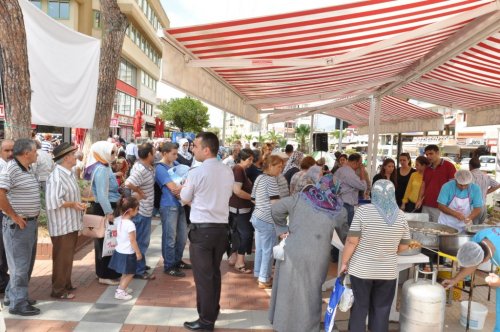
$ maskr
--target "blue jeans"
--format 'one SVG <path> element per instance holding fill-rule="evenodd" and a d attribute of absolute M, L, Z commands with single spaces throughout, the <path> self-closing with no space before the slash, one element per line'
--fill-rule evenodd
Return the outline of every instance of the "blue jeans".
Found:
<path fill-rule="evenodd" d="M 25 228 L 21 230 L 9 217 L 3 217 L 3 236 L 6 254 L 10 275 L 10 279 L 5 292 L 5 300 L 10 300 L 10 309 L 20 305 L 26 304 L 28 299 L 28 287 L 34 265 L 36 253 L 38 225 L 37 221 L 28 221 Z"/>
<path fill-rule="evenodd" d="M 138 214 L 131 220 L 134 222 L 136 229 L 136 239 L 137 243 L 142 255 L 142 259 L 137 261 L 136 275 L 143 275 L 146 271 L 145 267 L 146 265 L 146 258 L 145 260 L 146 253 L 149 247 L 150 242 L 151 230 L 151 221 L 152 217 L 146 217 Z"/>
<path fill-rule="evenodd" d="M 251 221 L 255 231 L 255 245 L 256 249 L 255 253 L 254 270 L 254 276 L 257 277 L 260 282 L 268 283 L 270 280 L 272 268 L 273 252 L 273 247 L 276 243 L 277 234 L 276 233 L 274 223 L 270 223 L 263 221 L 253 215 Z"/>
<path fill-rule="evenodd" d="M 344 208 L 346 208 L 348 216 L 348 223 L 349 227 L 350 227 L 353 220 L 354 214 L 354 207 L 355 206 L 345 203 L 343 204 Z"/>
<path fill-rule="evenodd" d="M 186 243 L 187 239 L 187 225 L 184 208 L 181 206 L 168 206 L 160 208 L 160 213 L 162 228 L 162 254 L 164 262 L 164 270 L 166 270 L 173 267 L 181 261 Z"/>

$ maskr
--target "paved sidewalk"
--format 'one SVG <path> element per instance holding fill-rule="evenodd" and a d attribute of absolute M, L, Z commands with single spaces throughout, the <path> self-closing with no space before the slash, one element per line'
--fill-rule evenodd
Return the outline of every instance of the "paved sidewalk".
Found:
<path fill-rule="evenodd" d="M 187 269 L 185 278 L 171 277 L 163 273 L 160 245 L 161 237 L 161 228 L 157 219 L 152 221 L 154 224 L 150 250 L 147 255 L 148 265 L 155 267 L 154 272 L 157 278 L 153 281 L 133 280 L 131 286 L 134 290 L 133 299 L 126 301 L 115 300 L 113 296 L 116 286 L 107 286 L 99 284 L 95 276 L 93 242 L 76 254 L 74 265 L 73 276 L 74 285 L 79 288 L 74 292 L 77 297 L 73 300 L 57 300 L 50 297 L 52 260 L 37 260 L 30 286 L 30 297 L 37 299 L 42 315 L 27 317 L 9 315 L 7 308 L 3 311 L 8 331 L 108 331 L 186 331 L 182 326 L 185 321 L 197 319 L 195 291 L 192 272 Z M 216 331 L 273 331 L 266 316 L 271 291 L 258 289 L 252 274 L 240 274 L 223 261 L 221 267 L 222 274 L 221 313 L 216 324 Z M 484 330 L 492 332 L 495 320 L 495 297 L 493 291 L 492 302 L 487 302 L 487 288 L 483 287 L 475 291 L 474 300 L 487 305 L 489 312 Z M 452 306 L 446 308 L 446 331 L 466 331 L 459 325 L 460 307 L 459 302 L 454 302 Z M 337 325 L 341 331 L 347 331 L 348 313 L 339 313 Z M 336 264 L 330 264 L 328 279 L 335 276 Z M 329 290 L 323 293 L 325 309 L 330 294 Z M 390 331 L 398 331 L 399 327 L 397 323 L 391 323 Z M 184 255 L 186 261 L 190 261 L 187 246 Z M 247 266 L 251 269 L 253 264 L 250 260 Z"/>

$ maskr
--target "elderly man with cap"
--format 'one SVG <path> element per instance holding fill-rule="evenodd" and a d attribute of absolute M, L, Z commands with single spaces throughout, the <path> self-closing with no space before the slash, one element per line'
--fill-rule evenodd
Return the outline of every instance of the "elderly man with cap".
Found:
<path fill-rule="evenodd" d="M 473 223 L 471 221 L 480 214 L 483 203 L 481 191 L 478 185 L 472 183 L 473 177 L 470 171 L 466 170 L 460 170 L 455 173 L 455 179 L 449 181 L 443 185 L 440 192 L 437 200 L 440 213 L 438 223 L 452 227 L 463 232 L 467 224 Z"/>
<path fill-rule="evenodd" d="M 488 228 L 478 232 L 472 237 L 471 241 L 464 244 L 459 250 L 457 254 L 457 258 L 462 269 L 460 271 L 453 279 L 444 280 L 442 284 L 448 289 L 452 287 L 467 276 L 475 272 L 479 265 L 489 260 L 491 260 L 494 265 L 498 267 L 500 260 L 500 251 L 496 249 L 500 248 L 500 228 L 496 227 L 492 228 Z M 488 277 L 484 279 L 490 287 L 496 288 L 496 322 L 494 332 L 500 332 L 500 323 L 499 319 L 500 311 L 500 293 L 499 289 L 500 285 L 500 279 L 498 275 L 494 273 L 490 273 Z"/>
<path fill-rule="evenodd" d="M 53 257 L 52 288 L 51 296 L 60 299 L 71 299 L 75 297 L 70 291 L 75 289 L 71 282 L 71 276 L 75 249 L 78 238 L 78 233 L 82 227 L 82 212 L 86 209 L 86 204 L 82 203 L 78 184 L 71 170 L 76 164 L 76 152 L 77 148 L 67 143 L 63 143 L 54 149 L 54 160 L 56 166 L 49 176 L 47 181 L 46 200 L 46 208 L 47 212 L 49 233 L 53 244 L 52 257 Z"/>

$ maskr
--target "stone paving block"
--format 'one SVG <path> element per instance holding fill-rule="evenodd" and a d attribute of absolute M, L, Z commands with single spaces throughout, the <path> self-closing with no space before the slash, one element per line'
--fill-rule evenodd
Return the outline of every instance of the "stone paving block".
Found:
<path fill-rule="evenodd" d="M 134 297 L 130 300 L 125 301 L 123 300 L 118 300 L 113 297 L 118 286 L 108 286 L 96 302 L 102 304 L 124 304 L 134 305 L 142 291 L 146 285 L 148 281 L 143 280 L 133 279 L 131 283 L 130 282 L 129 287 L 135 291 L 131 295 Z"/>
<path fill-rule="evenodd" d="M 115 323 L 93 322 L 88 322 L 82 321 L 75 327 L 74 331 L 77 332 L 94 332 L 99 331 L 114 332 L 118 332 L 122 330 L 122 328 L 123 324 L 119 323 Z"/>
<path fill-rule="evenodd" d="M 159 307 L 143 306 L 135 305 L 130 312 L 127 317 L 125 321 L 126 324 L 141 324 L 158 325 L 162 325 L 166 326 L 172 324 L 168 324 L 170 317 L 172 313 L 172 308 L 168 307 Z"/>
<path fill-rule="evenodd" d="M 123 323 L 129 314 L 133 306 L 124 304 L 95 304 L 81 320 L 89 322 L 96 322 L 119 323 Z"/>
<path fill-rule="evenodd" d="M 41 314 L 36 316 L 25 316 L 11 315 L 7 310 L 3 311 L 4 316 L 6 320 L 11 319 L 42 320 L 51 320 L 74 321 L 79 321 L 85 316 L 92 306 L 93 305 L 88 303 L 74 302 L 50 301 L 40 301 L 36 306 L 41 310 Z"/>

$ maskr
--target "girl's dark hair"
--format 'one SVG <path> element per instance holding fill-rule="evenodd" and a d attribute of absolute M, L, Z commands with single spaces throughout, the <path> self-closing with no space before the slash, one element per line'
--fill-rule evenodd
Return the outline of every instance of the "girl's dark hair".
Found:
<path fill-rule="evenodd" d="M 253 157 L 254 157 L 254 154 L 252 150 L 248 148 L 243 148 L 245 149 L 241 149 L 235 161 L 236 163 L 240 163 L 242 161 L 246 161 L 248 158 Z"/>
<path fill-rule="evenodd" d="M 178 149 L 178 145 L 176 143 L 168 142 L 164 142 L 159 149 L 161 153 L 168 153 L 175 149 Z"/>
<path fill-rule="evenodd" d="M 393 163 L 395 167 L 397 165 L 396 164 L 395 162 L 392 158 L 388 158 L 384 160 L 379 172 L 384 178 L 385 180 L 385 169 L 384 167 L 391 163 Z M 394 168 L 394 170 L 390 176 L 390 179 L 396 188 L 397 186 L 397 173 L 396 168 Z"/>
<path fill-rule="evenodd" d="M 411 162 L 412 163 L 410 154 L 406 152 L 402 152 L 404 153 L 400 153 L 399 157 L 405 157 L 407 158 L 409 162 L 408 165 L 411 166 Z"/>
<path fill-rule="evenodd" d="M 126 158 L 126 154 L 124 150 L 120 150 L 117 157 L 120 158 Z"/>
<path fill-rule="evenodd" d="M 420 156 L 416 158 L 416 162 L 417 162 L 422 165 L 427 166 L 429 165 L 429 160 L 424 156 Z"/>
<path fill-rule="evenodd" d="M 127 210 L 131 209 L 135 209 L 139 206 L 139 202 L 137 198 L 131 196 L 129 197 L 122 197 L 119 201 L 117 205 L 117 211 L 121 214 L 125 213 Z"/>

